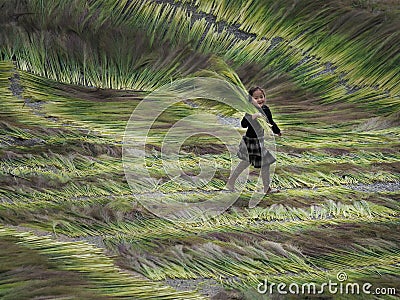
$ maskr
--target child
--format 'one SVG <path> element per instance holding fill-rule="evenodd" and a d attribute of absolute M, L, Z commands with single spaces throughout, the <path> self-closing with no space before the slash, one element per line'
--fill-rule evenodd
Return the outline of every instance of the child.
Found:
<path fill-rule="evenodd" d="M 273 120 L 270 109 L 265 105 L 266 99 L 264 90 L 259 86 L 249 89 L 249 100 L 264 113 L 259 112 L 251 115 L 247 113 L 241 121 L 241 126 L 248 129 L 243 137 L 237 154 L 241 161 L 232 173 L 227 182 L 227 188 L 234 191 L 234 185 L 236 180 L 243 171 L 252 164 L 256 168 L 261 168 L 261 172 L 264 188 L 264 193 L 280 192 L 277 190 L 271 190 L 270 186 L 270 165 L 275 162 L 275 158 L 264 148 L 264 130 L 256 119 L 262 117 L 267 117 L 268 121 L 272 126 L 272 131 L 279 136 L 281 136 L 281 132 L 279 128 Z"/>

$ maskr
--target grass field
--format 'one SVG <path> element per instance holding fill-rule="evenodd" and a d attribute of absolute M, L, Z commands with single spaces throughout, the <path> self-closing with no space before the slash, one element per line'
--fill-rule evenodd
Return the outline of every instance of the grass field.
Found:
<path fill-rule="evenodd" d="M 159 0 L 155 1 L 43 0 L 19 1 L 0 0 L 0 171 L 0 298 L 8 299 L 396 299 L 400 293 L 400 112 L 400 31 L 399 4 L 395 1 L 271 1 Z M 209 181 L 192 183 L 182 180 L 169 180 L 162 164 L 176 164 L 176 160 L 163 160 L 161 156 L 162 139 L 173 124 L 204 111 L 218 116 L 222 126 L 241 134 L 246 131 L 237 125 L 244 113 L 229 107 L 231 99 L 217 103 L 206 99 L 179 101 L 166 109 L 154 123 L 146 149 L 146 165 L 151 175 L 149 184 L 132 186 L 125 176 L 123 150 L 127 124 L 134 109 L 156 90 L 178 80 L 197 77 L 223 80 L 245 91 L 254 84 L 265 87 L 268 104 L 284 135 L 275 138 L 277 160 L 271 185 L 282 192 L 264 196 L 256 207 L 249 208 L 249 201 L 257 188 L 257 169 L 250 168 L 250 178 L 239 183 L 242 190 L 234 204 L 217 217 L 191 222 L 175 222 L 156 216 L 142 205 L 142 200 L 151 198 L 161 202 L 176 201 L 183 203 L 221 199 L 229 192 L 223 189 L 232 168 L 239 160 L 231 156 L 223 140 L 199 133 L 186 140 L 181 149 L 178 161 L 183 173 L 190 176 L 200 173 L 200 161 L 214 162 L 215 174 Z M 299 285 L 313 283 L 325 292 L 318 295 L 303 293 L 292 294 L 260 293 L 257 289 L 266 280 L 270 283 Z M 371 294 L 331 293 L 325 285 L 329 282 L 371 284 Z M 137 162 L 130 167 L 139 172 L 142 166 Z M 244 111 L 253 109 L 243 101 Z"/>

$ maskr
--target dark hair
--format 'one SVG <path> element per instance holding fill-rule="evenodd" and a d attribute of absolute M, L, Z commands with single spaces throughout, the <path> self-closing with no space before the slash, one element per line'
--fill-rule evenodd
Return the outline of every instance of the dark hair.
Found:
<path fill-rule="evenodd" d="M 266 97 L 265 92 L 261 87 L 257 86 L 250 88 L 248 92 L 249 94 L 249 101 L 253 100 L 252 99 L 252 97 L 255 91 L 259 90 L 263 93 L 264 97 Z"/>

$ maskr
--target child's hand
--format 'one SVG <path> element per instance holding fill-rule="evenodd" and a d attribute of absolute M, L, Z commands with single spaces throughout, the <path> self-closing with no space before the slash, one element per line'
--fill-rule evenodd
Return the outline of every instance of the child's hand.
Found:
<path fill-rule="evenodd" d="M 263 116 L 262 115 L 261 113 L 254 113 L 253 115 L 252 113 L 252 118 L 253 120 L 258 118 Z"/>

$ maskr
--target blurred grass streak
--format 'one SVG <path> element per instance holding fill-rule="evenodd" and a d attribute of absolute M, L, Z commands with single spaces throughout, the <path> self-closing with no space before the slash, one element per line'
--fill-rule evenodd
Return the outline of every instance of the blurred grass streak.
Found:
<path fill-rule="evenodd" d="M 198 6 L 198 10 L 215 15 L 217 21 L 224 21 L 230 24 L 239 24 L 242 30 L 256 34 L 259 38 L 264 37 L 268 39 L 280 37 L 288 41 L 292 46 L 301 49 L 310 56 L 314 55 L 323 60 L 331 62 L 346 73 L 346 77 L 355 85 L 366 84 L 370 86 L 378 84 L 380 88 L 386 88 L 398 95 L 399 89 L 395 86 L 398 80 L 398 63 L 400 53 L 396 46 L 399 42 L 399 33 L 398 11 L 390 15 L 390 12 L 372 14 L 366 11 L 355 10 L 337 1 L 258 1 L 225 1 L 203 0 L 199 1 L 183 0 L 179 2 Z"/>
<path fill-rule="evenodd" d="M 90 283 L 94 289 L 92 298 L 98 293 L 101 297 L 113 298 L 132 297 L 136 299 L 171 299 L 172 296 L 175 299 L 205 299 L 194 292 L 178 292 L 169 287 L 163 286 L 157 283 L 146 280 L 138 276 L 123 271 L 115 266 L 111 258 L 106 257 L 101 250 L 82 242 L 59 242 L 45 236 L 39 237 L 27 232 L 17 232 L 8 228 L 2 227 L 0 230 L 0 237 L 5 238 L 13 239 L 14 243 L 23 249 L 25 252 L 34 254 L 42 259 L 45 267 L 47 263 L 53 269 L 72 273 L 78 273 Z M 23 252 L 22 257 L 29 260 Z M 91 293 L 87 292 L 90 297 Z M 40 265 L 40 262 L 35 262 Z"/>

